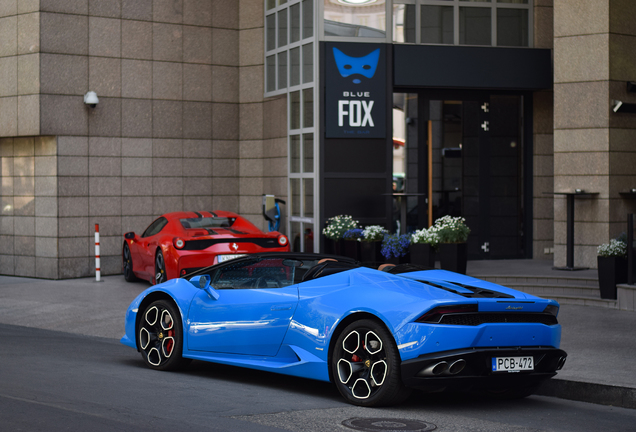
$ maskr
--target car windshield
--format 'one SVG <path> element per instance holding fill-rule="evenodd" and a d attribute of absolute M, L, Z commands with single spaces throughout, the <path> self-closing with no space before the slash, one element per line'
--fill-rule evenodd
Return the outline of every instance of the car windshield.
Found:
<path fill-rule="evenodd" d="M 200 228 L 203 229 L 224 228 L 228 228 L 232 226 L 235 221 L 235 218 L 203 217 L 199 218 L 192 218 L 180 219 L 180 222 L 184 229 Z"/>

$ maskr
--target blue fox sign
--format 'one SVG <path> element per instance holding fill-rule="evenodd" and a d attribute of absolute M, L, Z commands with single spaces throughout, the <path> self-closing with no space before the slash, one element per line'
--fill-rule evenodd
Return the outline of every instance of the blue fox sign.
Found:
<path fill-rule="evenodd" d="M 386 138 L 386 82 L 385 47 L 380 44 L 346 43 L 327 43 L 325 48 L 325 72 L 326 138 Z"/>

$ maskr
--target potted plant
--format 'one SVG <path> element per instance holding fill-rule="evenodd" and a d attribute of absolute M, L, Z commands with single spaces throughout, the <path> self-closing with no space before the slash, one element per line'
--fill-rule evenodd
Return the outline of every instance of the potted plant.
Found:
<path fill-rule="evenodd" d="M 429 229 L 423 228 L 414 232 L 411 237 L 411 244 L 410 249 L 411 259 L 411 263 L 423 265 L 429 267 L 434 268 L 435 264 L 435 253 L 439 245 L 439 236 L 433 228 Z"/>
<path fill-rule="evenodd" d="M 363 231 L 360 245 L 361 247 L 360 253 L 361 252 L 360 258 L 361 262 L 374 263 L 384 262 L 381 252 L 382 241 L 387 233 L 388 233 L 386 229 L 379 225 L 372 225 L 366 227 Z"/>
<path fill-rule="evenodd" d="M 619 239 L 611 239 L 609 243 L 600 245 L 597 249 L 598 276 L 599 282 L 600 294 L 602 299 L 617 299 L 617 290 L 616 285 L 627 281 L 627 246 L 626 242 Z"/>
<path fill-rule="evenodd" d="M 439 236 L 439 242 L 440 264 L 442 269 L 464 274 L 466 273 L 467 257 L 467 240 L 471 230 L 466 226 L 464 217 L 453 217 L 448 215 L 436 220 L 432 229 Z"/>
<path fill-rule="evenodd" d="M 330 241 L 327 242 L 327 253 L 331 253 L 339 255 L 343 253 L 342 249 L 342 240 L 345 232 L 358 227 L 358 222 L 348 215 L 338 215 L 328 219 L 325 227 L 323 230 L 323 235 Z"/>
<path fill-rule="evenodd" d="M 399 235 L 396 234 L 392 235 L 386 235 L 382 243 L 381 254 L 388 262 L 396 264 L 408 263 L 410 258 L 408 254 L 409 252 L 410 240 L 411 236 L 408 234 Z"/>
<path fill-rule="evenodd" d="M 359 228 L 354 228 L 346 231 L 343 235 L 343 255 L 360 261 L 360 242 L 363 234 L 363 230 Z"/>

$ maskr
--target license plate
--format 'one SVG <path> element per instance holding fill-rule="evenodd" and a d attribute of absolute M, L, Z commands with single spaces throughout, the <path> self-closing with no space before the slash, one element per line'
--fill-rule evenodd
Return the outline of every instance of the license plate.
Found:
<path fill-rule="evenodd" d="M 532 356 L 528 356 L 524 357 L 496 357 L 492 358 L 492 372 L 511 372 L 530 371 L 534 370 L 534 362 Z"/>
<path fill-rule="evenodd" d="M 245 256 L 247 256 L 244 254 L 226 254 L 222 255 L 217 255 L 217 260 L 219 263 L 230 260 Z"/>

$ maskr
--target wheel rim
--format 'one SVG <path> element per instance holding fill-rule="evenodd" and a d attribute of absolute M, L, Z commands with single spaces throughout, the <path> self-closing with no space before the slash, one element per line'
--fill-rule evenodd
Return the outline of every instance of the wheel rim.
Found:
<path fill-rule="evenodd" d="M 176 344 L 176 336 L 174 320 L 170 311 L 164 307 L 158 306 L 152 306 L 146 310 L 142 318 L 139 333 L 139 347 L 143 352 L 148 363 L 153 366 L 158 367 L 166 363 L 171 357 L 174 352 Z"/>
<path fill-rule="evenodd" d="M 163 256 L 160 251 L 159 253 L 158 251 L 156 258 L 155 273 L 155 283 L 158 284 L 162 283 L 166 281 L 165 265 L 164 261 Z"/>
<path fill-rule="evenodd" d="M 371 397 L 381 389 L 387 376 L 389 369 L 383 343 L 380 337 L 370 329 L 360 328 L 352 331 L 343 338 L 339 350 L 340 354 L 336 364 L 337 380 L 340 386 L 347 389 L 349 394 L 354 398 L 363 400 Z"/>
<path fill-rule="evenodd" d="M 123 253 L 124 269 L 124 274 L 127 278 L 128 277 L 132 274 L 132 260 L 130 251 L 128 245 L 126 245 L 125 244 Z"/>

